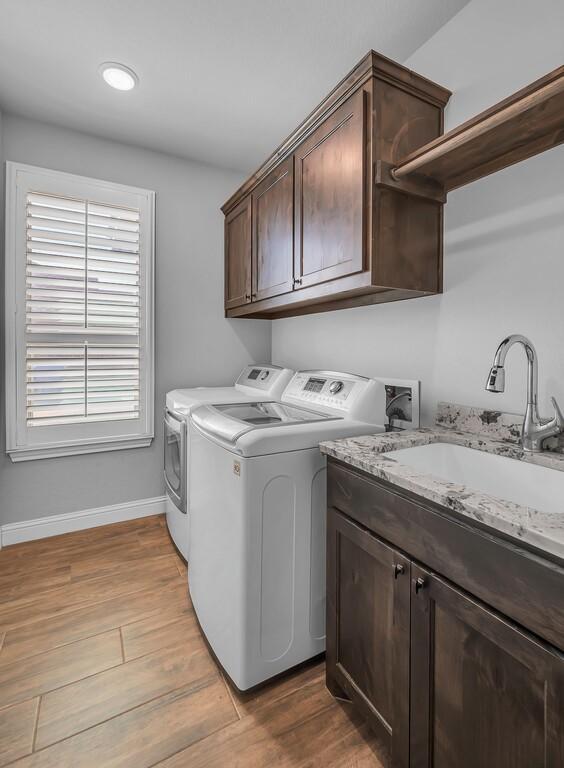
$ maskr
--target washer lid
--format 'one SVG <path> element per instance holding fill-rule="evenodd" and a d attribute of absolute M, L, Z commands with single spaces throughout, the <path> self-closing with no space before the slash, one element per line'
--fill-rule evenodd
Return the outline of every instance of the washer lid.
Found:
<path fill-rule="evenodd" d="M 320 413 L 296 406 L 292 406 L 277 402 L 260 401 L 251 402 L 208 405 L 199 407 L 192 412 L 192 420 L 201 430 L 228 443 L 234 444 L 242 435 L 254 430 L 265 428 L 276 428 L 299 424 L 306 424 L 324 421 L 338 420 L 340 417 Z"/>
<path fill-rule="evenodd" d="M 247 401 L 253 396 L 248 393 L 244 393 L 232 386 L 228 387 L 202 387 L 187 389 L 179 389 L 168 392 L 166 396 L 166 405 L 168 409 L 174 411 L 187 415 L 197 406 L 208 403 L 233 402 L 242 402 Z M 261 397 L 264 397 L 264 393 L 260 393 Z"/>

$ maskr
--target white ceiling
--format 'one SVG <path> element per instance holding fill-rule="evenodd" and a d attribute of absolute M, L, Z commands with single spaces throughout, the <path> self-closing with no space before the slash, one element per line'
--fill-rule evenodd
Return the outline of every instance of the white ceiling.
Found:
<path fill-rule="evenodd" d="M 244 171 L 252 171 L 371 47 L 402 62 L 467 3 L 469 0 L 0 0 L 0 107 L 5 110 L 117 140 Z M 107 60 L 128 64 L 139 74 L 140 84 L 133 92 L 112 91 L 98 75 L 98 65 Z"/>

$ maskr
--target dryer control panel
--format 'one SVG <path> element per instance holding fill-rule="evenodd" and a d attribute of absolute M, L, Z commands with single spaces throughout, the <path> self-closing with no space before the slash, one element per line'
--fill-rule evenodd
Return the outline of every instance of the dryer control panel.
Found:
<path fill-rule="evenodd" d="M 268 364 L 250 364 L 244 368 L 235 383 L 235 387 L 240 390 L 255 394 L 262 393 L 266 396 L 275 399 L 279 397 L 293 375 L 291 370 Z"/>

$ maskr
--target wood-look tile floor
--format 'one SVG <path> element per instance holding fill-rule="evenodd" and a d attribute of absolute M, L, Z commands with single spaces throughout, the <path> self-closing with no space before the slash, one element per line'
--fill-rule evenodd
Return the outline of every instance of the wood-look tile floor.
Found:
<path fill-rule="evenodd" d="M 0 552 L 0 766 L 11 765 L 21 768 L 150 768 L 267 768 L 382 768 L 370 732 L 347 704 L 334 701 L 324 686 L 324 663 L 313 663 L 251 694 L 239 695 L 228 685 L 203 642 L 188 596 L 186 567 L 171 544 L 163 517 L 157 516 L 9 547 Z"/>

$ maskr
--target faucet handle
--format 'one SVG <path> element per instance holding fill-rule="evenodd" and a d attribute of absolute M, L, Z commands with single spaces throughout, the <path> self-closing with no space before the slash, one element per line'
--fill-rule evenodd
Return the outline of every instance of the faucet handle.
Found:
<path fill-rule="evenodd" d="M 555 397 L 551 397 L 551 402 L 553 406 L 555 413 L 555 420 L 558 427 L 562 430 L 564 430 L 564 415 L 560 409 Z"/>

